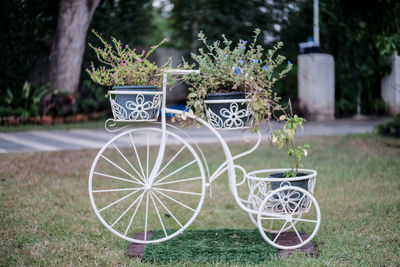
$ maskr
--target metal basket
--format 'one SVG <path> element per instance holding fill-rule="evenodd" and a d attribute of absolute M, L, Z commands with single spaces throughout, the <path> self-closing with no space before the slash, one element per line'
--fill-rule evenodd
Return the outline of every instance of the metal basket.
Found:
<path fill-rule="evenodd" d="M 315 170 L 303 169 L 299 169 L 298 171 L 306 174 L 305 176 L 286 178 L 274 178 L 270 177 L 271 174 L 289 171 L 291 169 L 266 169 L 264 170 L 259 170 L 247 173 L 247 177 L 249 189 L 249 201 L 254 210 L 258 210 L 262 202 L 270 193 L 276 189 L 287 186 L 294 186 L 302 188 L 313 194 L 315 185 L 317 172 Z M 300 205 L 296 205 L 302 199 L 303 195 L 300 191 L 292 190 L 281 190 L 279 196 L 274 195 L 264 208 L 266 212 L 282 213 L 284 210 L 299 213 L 307 212 L 310 208 L 311 202 L 307 199 Z M 306 187 L 304 189 L 304 182 Z"/>

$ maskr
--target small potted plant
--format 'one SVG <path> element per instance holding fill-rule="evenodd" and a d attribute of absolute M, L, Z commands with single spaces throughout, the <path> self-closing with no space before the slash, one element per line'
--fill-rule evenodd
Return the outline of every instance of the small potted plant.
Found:
<path fill-rule="evenodd" d="M 90 68 L 85 69 L 93 81 L 101 85 L 111 87 L 115 91 L 109 91 L 109 95 L 113 114 L 115 120 L 124 121 L 129 121 L 156 120 L 159 113 L 161 98 L 158 89 L 162 84 L 162 75 L 164 70 L 170 67 L 171 63 L 171 58 L 160 67 L 149 60 L 149 56 L 161 45 L 168 41 L 165 39 L 156 45 L 153 45 L 149 51 L 142 50 L 140 53 L 136 48 L 130 48 L 127 44 L 123 45 L 121 41 L 111 36 L 111 44 L 104 40 L 100 34 L 93 30 L 92 31 L 101 42 L 104 48 L 96 47 L 89 43 L 89 45 L 95 52 L 99 61 L 104 65 L 96 68 L 92 61 Z"/>
<path fill-rule="evenodd" d="M 283 169 L 279 172 L 269 174 L 271 190 L 273 190 L 286 185 L 296 186 L 304 189 L 312 193 L 316 175 L 316 171 L 305 169 L 299 169 L 303 167 L 301 163 L 302 158 L 308 156 L 308 148 L 310 148 L 310 144 L 296 145 L 294 139 L 297 128 L 303 129 L 303 124 L 307 121 L 304 119 L 296 115 L 293 116 L 283 115 L 278 120 L 285 121 L 283 129 L 279 129 L 272 132 L 270 137 L 271 143 L 279 149 L 286 148 L 289 161 L 290 168 L 286 169 Z M 294 201 L 293 205 L 297 203 L 302 198 L 302 193 L 299 193 L 298 199 Z M 276 181 L 272 180 L 276 179 Z"/>
<path fill-rule="evenodd" d="M 271 49 L 267 51 L 260 45 L 255 44 L 261 31 L 256 28 L 253 40 L 249 45 L 247 41 L 241 40 L 234 45 L 222 34 L 223 42 L 217 41 L 209 45 L 203 32 L 199 33 L 198 38 L 205 44 L 205 50 L 201 47 L 198 54 L 191 53 L 191 56 L 195 63 L 191 65 L 187 62 L 182 65 L 187 69 L 196 68 L 200 69 L 200 74 L 187 75 L 181 78 L 189 85 L 187 107 L 194 110 L 195 115 L 208 120 L 211 125 L 216 128 L 242 128 L 251 125 L 254 119 L 253 127 L 256 128 L 261 120 L 270 119 L 273 111 L 278 105 L 279 98 L 272 91 L 273 85 L 293 67 L 289 60 L 286 66 L 281 66 L 286 60 L 284 56 L 275 54 L 284 45 L 280 41 Z"/>

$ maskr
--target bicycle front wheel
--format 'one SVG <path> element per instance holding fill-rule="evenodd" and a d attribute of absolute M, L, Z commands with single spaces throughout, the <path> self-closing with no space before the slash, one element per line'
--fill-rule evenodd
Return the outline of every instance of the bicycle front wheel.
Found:
<path fill-rule="evenodd" d="M 112 138 L 98 153 L 92 165 L 89 177 L 89 193 L 92 206 L 97 216 L 107 229 L 118 236 L 128 241 L 143 244 L 165 241 L 172 238 L 180 233 L 192 223 L 198 214 L 203 204 L 205 193 L 205 175 L 201 161 L 194 149 L 184 139 L 172 132 L 166 130 L 165 151 L 159 148 L 163 145 L 162 130 L 157 128 L 141 128 L 126 131 Z M 162 230 L 163 237 L 155 239 L 150 239 L 150 234 L 156 230 Z M 160 153 L 161 164 L 155 164 Z"/>

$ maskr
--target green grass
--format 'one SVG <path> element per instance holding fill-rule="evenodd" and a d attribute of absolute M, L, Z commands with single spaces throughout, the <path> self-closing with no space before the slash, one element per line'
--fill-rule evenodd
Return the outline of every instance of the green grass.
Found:
<path fill-rule="evenodd" d="M 101 119 L 91 121 L 87 121 L 78 123 L 69 123 L 55 124 L 49 125 L 27 124 L 23 124 L 15 126 L 8 126 L 0 125 L 0 132 L 16 132 L 20 131 L 41 130 L 58 130 L 81 129 L 91 129 L 100 128 L 104 127 L 104 123 L 105 119 L 103 118 L 99 118 Z"/>
<path fill-rule="evenodd" d="M 0 266 L 29 266 L 82 265 L 87 266 L 100 265 L 107 266 L 144 264 L 138 260 L 124 257 L 128 242 L 115 236 L 104 228 L 94 214 L 90 205 L 87 190 L 87 182 L 89 170 L 97 151 L 96 150 L 0 155 Z M 318 175 L 314 195 L 321 207 L 322 219 L 321 227 L 313 242 L 320 254 L 318 258 L 296 255 L 289 258 L 272 258 L 271 266 L 398 266 L 400 259 L 400 140 L 378 137 L 373 135 L 338 137 L 317 137 L 301 139 L 301 142 L 311 143 L 310 155 L 304 162 L 305 167 L 318 170 Z M 189 228 L 193 230 L 232 229 L 255 229 L 245 212 L 239 208 L 229 190 L 225 174 L 211 186 L 212 198 L 207 191 L 205 202 L 199 215 Z M 287 163 L 284 152 L 273 150 L 268 145 L 237 162 L 242 165 L 249 171 L 264 168 L 285 167 Z M 216 144 L 202 147 L 210 163 L 210 167 L 214 169 L 223 158 L 221 150 Z M 243 145 L 232 145 L 233 152 L 237 153 L 243 150 Z M 178 265 L 193 266 L 190 262 L 180 261 Z M 200 263 L 196 265 L 212 266 L 215 264 Z"/>
<path fill-rule="evenodd" d="M 176 237 L 166 242 L 146 246 L 143 255 L 144 262 L 169 264 L 180 262 L 203 263 L 231 263 L 236 264 L 240 263 L 257 264 L 266 263 L 277 254 L 277 249 L 267 245 L 257 229 L 252 230 L 248 229 L 242 230 L 223 229 L 221 230 L 188 230 Z M 164 237 L 163 231 L 157 231 L 154 235 L 152 239 L 158 239 Z"/>

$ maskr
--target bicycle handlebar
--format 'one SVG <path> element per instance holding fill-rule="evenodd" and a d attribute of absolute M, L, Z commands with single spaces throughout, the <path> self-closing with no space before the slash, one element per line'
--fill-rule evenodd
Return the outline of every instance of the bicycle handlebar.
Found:
<path fill-rule="evenodd" d="M 164 73 L 179 74 L 183 74 L 196 73 L 200 73 L 200 71 L 198 70 L 187 70 L 175 69 L 171 69 L 169 70 L 165 70 Z"/>

